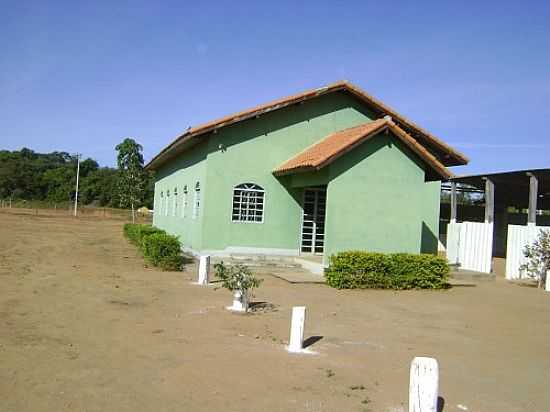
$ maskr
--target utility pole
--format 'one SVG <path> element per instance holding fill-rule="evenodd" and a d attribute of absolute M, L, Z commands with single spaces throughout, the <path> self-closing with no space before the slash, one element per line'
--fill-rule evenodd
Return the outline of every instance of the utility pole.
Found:
<path fill-rule="evenodd" d="M 78 197 L 79 187 L 79 179 L 80 159 L 80 154 L 76 154 L 77 158 L 77 166 L 76 185 L 75 195 L 74 210 L 74 215 L 76 218 L 77 214 Z"/>

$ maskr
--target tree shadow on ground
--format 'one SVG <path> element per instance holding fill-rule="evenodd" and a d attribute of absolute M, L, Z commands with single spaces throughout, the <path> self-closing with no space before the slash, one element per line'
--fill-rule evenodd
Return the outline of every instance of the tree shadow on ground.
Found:
<path fill-rule="evenodd" d="M 278 310 L 276 305 L 273 304 L 268 302 L 262 301 L 258 301 L 256 302 L 249 302 L 249 312 L 254 313 L 262 313 L 275 312 Z"/>

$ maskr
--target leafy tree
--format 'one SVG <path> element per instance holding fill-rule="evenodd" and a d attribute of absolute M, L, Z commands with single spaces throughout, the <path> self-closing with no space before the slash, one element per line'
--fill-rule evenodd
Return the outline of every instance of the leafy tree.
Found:
<path fill-rule="evenodd" d="M 117 169 L 105 167 L 102 167 L 89 173 L 82 181 L 80 189 L 80 194 L 83 204 L 89 204 L 94 203 L 104 206 L 116 204 L 117 206 L 119 204 L 117 192 L 117 181 L 118 173 Z"/>
<path fill-rule="evenodd" d="M 521 265 L 520 270 L 525 270 L 529 276 L 537 280 L 539 288 L 544 287 L 548 271 L 550 271 L 550 230 L 540 230 L 538 237 L 532 245 L 527 245 L 524 250 L 524 256 L 528 259 L 527 263 Z"/>
<path fill-rule="evenodd" d="M 143 167 L 144 163 L 142 152 L 143 147 L 131 138 L 126 138 L 123 142 L 116 146 L 117 156 L 117 162 L 119 171 L 118 182 L 118 193 L 121 206 L 130 206 L 132 210 L 132 221 L 135 222 L 135 206 L 143 202 L 148 182 L 148 176 Z"/>
<path fill-rule="evenodd" d="M 457 204 L 470 205 L 474 205 L 479 204 L 484 201 L 483 194 L 481 193 L 475 192 L 475 188 L 461 183 L 457 183 L 457 190 L 456 194 Z M 451 190 L 442 190 L 441 195 L 441 203 L 451 203 Z"/>
<path fill-rule="evenodd" d="M 67 152 L 57 151 L 49 153 L 37 153 L 30 149 L 24 148 L 18 151 L 12 151 L 0 150 L 0 198 L 6 199 L 45 200 L 53 202 L 65 202 L 74 199 L 74 193 L 76 180 L 77 158 Z M 120 198 L 118 186 L 119 180 L 119 174 L 117 168 L 100 167 L 95 159 L 87 158 L 80 161 L 80 183 L 79 202 L 83 204 L 98 204 L 102 206 L 130 206 L 129 200 Z M 146 176 L 145 191 L 143 197 L 144 204 L 151 208 L 153 202 L 154 182 Z M 143 162 L 139 146 L 138 158 L 142 169 Z"/>
<path fill-rule="evenodd" d="M 53 169 L 46 170 L 43 174 L 41 179 L 43 184 L 46 189 L 46 199 L 55 202 L 63 202 L 71 199 L 74 189 L 75 171 L 65 166 L 61 166 Z"/>

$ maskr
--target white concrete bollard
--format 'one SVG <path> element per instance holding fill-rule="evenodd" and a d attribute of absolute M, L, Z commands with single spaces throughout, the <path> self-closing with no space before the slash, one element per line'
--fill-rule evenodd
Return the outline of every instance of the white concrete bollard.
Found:
<path fill-rule="evenodd" d="M 239 312 L 247 312 L 248 310 L 249 303 L 248 298 L 248 296 L 245 292 L 244 294 L 243 294 L 240 290 L 234 291 L 234 293 L 233 305 L 226 308 L 229 310 Z"/>
<path fill-rule="evenodd" d="M 550 271 L 547 271 L 546 275 L 545 290 L 545 291 L 550 292 Z"/>
<path fill-rule="evenodd" d="M 200 285 L 208 285 L 209 281 L 210 261 L 210 256 L 208 255 L 203 255 L 205 256 L 200 256 L 199 264 L 198 283 Z"/>
<path fill-rule="evenodd" d="M 303 345 L 305 324 L 306 312 L 306 307 L 302 306 L 297 307 L 292 307 L 292 317 L 291 324 L 290 339 L 288 349 L 289 352 L 298 353 L 303 351 Z"/>
<path fill-rule="evenodd" d="M 439 381 L 439 373 L 437 360 L 433 358 L 423 357 L 415 357 L 411 363 L 410 376 L 409 399 L 409 412 L 437 412 Z"/>

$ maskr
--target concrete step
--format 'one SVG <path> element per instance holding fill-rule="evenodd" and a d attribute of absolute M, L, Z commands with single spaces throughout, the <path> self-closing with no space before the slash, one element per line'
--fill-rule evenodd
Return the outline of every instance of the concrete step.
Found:
<path fill-rule="evenodd" d="M 493 281 L 497 278 L 494 273 L 485 273 L 466 270 L 451 270 L 450 276 L 452 280 L 453 279 L 461 281 L 470 281 L 474 282 L 485 281 Z"/>
<path fill-rule="evenodd" d="M 263 268 L 267 270 L 274 270 L 283 271 L 283 270 L 310 273 L 321 275 L 323 274 L 323 268 L 320 262 L 317 262 L 309 258 L 305 258 L 301 256 L 260 255 L 231 254 L 231 255 L 224 257 L 216 256 L 212 256 L 211 259 L 212 264 L 223 262 L 228 265 L 234 265 L 239 264 L 256 268 Z"/>
<path fill-rule="evenodd" d="M 235 256 L 233 255 L 229 257 L 211 257 L 211 263 L 213 264 L 222 262 L 230 266 L 240 264 L 248 267 L 265 268 L 269 268 L 274 269 L 278 268 L 285 269 L 301 269 L 302 267 L 300 264 L 295 262 L 292 257 L 287 258 L 252 256 Z"/>

